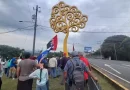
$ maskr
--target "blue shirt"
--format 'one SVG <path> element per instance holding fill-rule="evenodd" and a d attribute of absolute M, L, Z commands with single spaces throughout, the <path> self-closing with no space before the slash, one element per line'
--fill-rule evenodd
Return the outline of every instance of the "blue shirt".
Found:
<path fill-rule="evenodd" d="M 48 70 L 44 68 L 42 71 L 41 81 L 41 83 L 38 79 L 40 79 L 40 69 L 35 70 L 35 71 L 28 76 L 31 78 L 39 78 L 37 79 L 36 84 L 39 86 L 45 85 L 48 80 Z"/>
<path fill-rule="evenodd" d="M 13 58 L 11 61 L 10 67 L 16 67 L 15 60 L 16 62 L 16 58 Z"/>
<path fill-rule="evenodd" d="M 72 78 L 73 66 L 73 64 L 71 60 L 68 60 L 65 66 L 64 71 L 65 72 L 67 72 L 67 79 Z M 73 60 L 77 60 L 77 62 L 81 62 L 82 70 L 83 68 L 84 72 L 88 72 L 89 70 L 87 66 L 86 68 L 86 65 L 78 58 L 80 57 L 75 57 L 71 59 Z"/>

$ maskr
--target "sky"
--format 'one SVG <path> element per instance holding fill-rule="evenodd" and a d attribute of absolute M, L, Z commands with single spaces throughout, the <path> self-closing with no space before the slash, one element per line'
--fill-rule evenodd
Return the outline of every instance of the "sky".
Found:
<path fill-rule="evenodd" d="M 33 38 L 34 30 L 33 26 L 34 24 L 32 21 L 32 15 L 35 14 L 35 10 L 32 9 L 35 8 L 37 4 L 40 8 L 39 7 L 38 18 L 38 24 L 36 38 L 36 50 L 46 49 L 46 44 L 57 34 L 58 36 L 58 46 L 57 51 L 62 51 L 63 47 L 63 43 L 65 35 L 64 33 L 60 32 L 61 33 L 54 33 L 53 29 L 50 26 L 49 20 L 51 16 L 52 7 L 61 1 L 59 0 L 0 0 L 0 44 L 3 45 L 7 45 L 15 47 L 18 47 L 22 49 L 30 50 L 31 52 L 33 45 Z M 114 35 L 125 35 L 130 36 L 130 33 L 90 33 L 93 32 L 130 32 L 130 0 L 62 0 L 67 4 L 72 6 L 76 6 L 82 13 L 83 14 L 88 16 L 88 21 L 85 27 L 86 28 L 78 30 L 81 32 L 77 32 L 75 33 L 71 32 L 68 39 L 68 51 L 72 51 L 73 42 L 75 45 L 75 49 L 78 51 L 83 51 L 85 46 L 86 47 L 92 47 L 94 51 L 95 50 L 99 49 L 100 46 L 107 37 Z M 18 30 L 19 31 L 3 34 L 3 32 L 14 30 Z M 18 22 L 20 21 L 29 21 L 27 22 Z M 101 42 L 100 44 L 97 42 Z"/>

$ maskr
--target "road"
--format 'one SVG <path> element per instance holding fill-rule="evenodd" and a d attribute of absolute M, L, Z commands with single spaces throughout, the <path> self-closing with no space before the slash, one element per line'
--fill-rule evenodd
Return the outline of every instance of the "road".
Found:
<path fill-rule="evenodd" d="M 110 73 L 116 77 L 117 77 L 126 83 L 130 85 L 130 62 L 125 61 L 121 61 L 109 60 L 93 59 L 89 59 L 90 63 L 99 67 L 99 68 L 104 70 Z"/>

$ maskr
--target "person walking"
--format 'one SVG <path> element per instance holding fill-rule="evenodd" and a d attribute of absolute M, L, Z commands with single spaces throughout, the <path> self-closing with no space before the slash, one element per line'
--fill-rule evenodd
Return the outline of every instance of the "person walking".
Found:
<path fill-rule="evenodd" d="M 9 74 L 11 62 L 12 59 L 9 59 L 7 62 L 8 66 L 7 71 L 7 77 L 9 77 Z"/>
<path fill-rule="evenodd" d="M 18 79 L 17 90 L 32 90 L 32 87 L 33 79 L 28 76 L 34 71 L 32 70 L 36 67 L 40 67 L 39 66 L 36 62 L 37 61 L 31 60 L 30 59 L 31 54 L 28 52 L 24 52 L 24 60 L 22 60 L 19 64 L 17 68 L 17 75 Z"/>
<path fill-rule="evenodd" d="M 4 68 L 4 74 L 7 75 L 8 65 L 8 61 L 5 61 Z"/>
<path fill-rule="evenodd" d="M 91 69 L 92 71 L 91 66 L 87 58 L 84 57 L 82 52 L 79 52 L 79 56 L 80 60 L 84 62 L 87 67 L 88 67 L 91 72 Z M 85 85 L 86 89 L 87 87 L 88 77 L 89 77 L 87 72 L 84 72 Z"/>
<path fill-rule="evenodd" d="M 61 59 L 61 65 L 60 63 L 62 72 L 61 76 L 62 74 L 60 84 L 63 85 L 64 85 L 64 68 L 69 58 L 66 57 L 66 53 L 64 53 L 62 58 Z"/>
<path fill-rule="evenodd" d="M 51 77 L 56 78 L 56 72 L 57 64 L 57 60 L 54 56 L 54 54 L 52 58 L 50 58 L 49 63 L 50 73 Z"/>
<path fill-rule="evenodd" d="M 31 78 L 36 78 L 37 79 L 36 84 L 36 90 L 47 90 L 47 85 L 46 84 L 48 80 L 48 70 L 44 68 L 44 63 L 41 63 L 40 65 L 40 69 L 35 70 L 35 71 L 28 76 Z"/>
<path fill-rule="evenodd" d="M 12 59 L 10 65 L 9 77 L 13 79 L 14 80 L 15 79 L 16 71 L 16 66 L 17 62 L 15 57 L 13 58 Z"/>
<path fill-rule="evenodd" d="M 57 77 L 60 77 L 61 73 L 61 61 L 60 57 L 57 57 Z"/>
<path fill-rule="evenodd" d="M 74 51 L 73 53 L 72 51 L 72 59 L 68 60 L 65 66 L 64 71 L 64 77 L 65 81 L 67 84 L 67 89 L 69 87 L 70 90 L 84 90 L 84 72 L 88 72 L 88 73 L 93 79 L 97 81 L 97 78 L 92 75 L 88 68 L 89 67 L 85 67 L 87 66 L 79 59 L 78 52 Z"/>

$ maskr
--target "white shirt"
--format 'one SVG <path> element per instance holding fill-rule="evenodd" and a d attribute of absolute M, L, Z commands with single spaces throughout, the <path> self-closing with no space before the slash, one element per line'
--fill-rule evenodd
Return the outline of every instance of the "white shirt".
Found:
<path fill-rule="evenodd" d="M 19 64 L 21 60 L 22 59 L 18 59 L 17 61 L 17 65 L 19 65 Z"/>
<path fill-rule="evenodd" d="M 53 59 L 52 57 L 49 61 L 49 67 L 57 67 L 57 59 L 53 57 Z"/>

